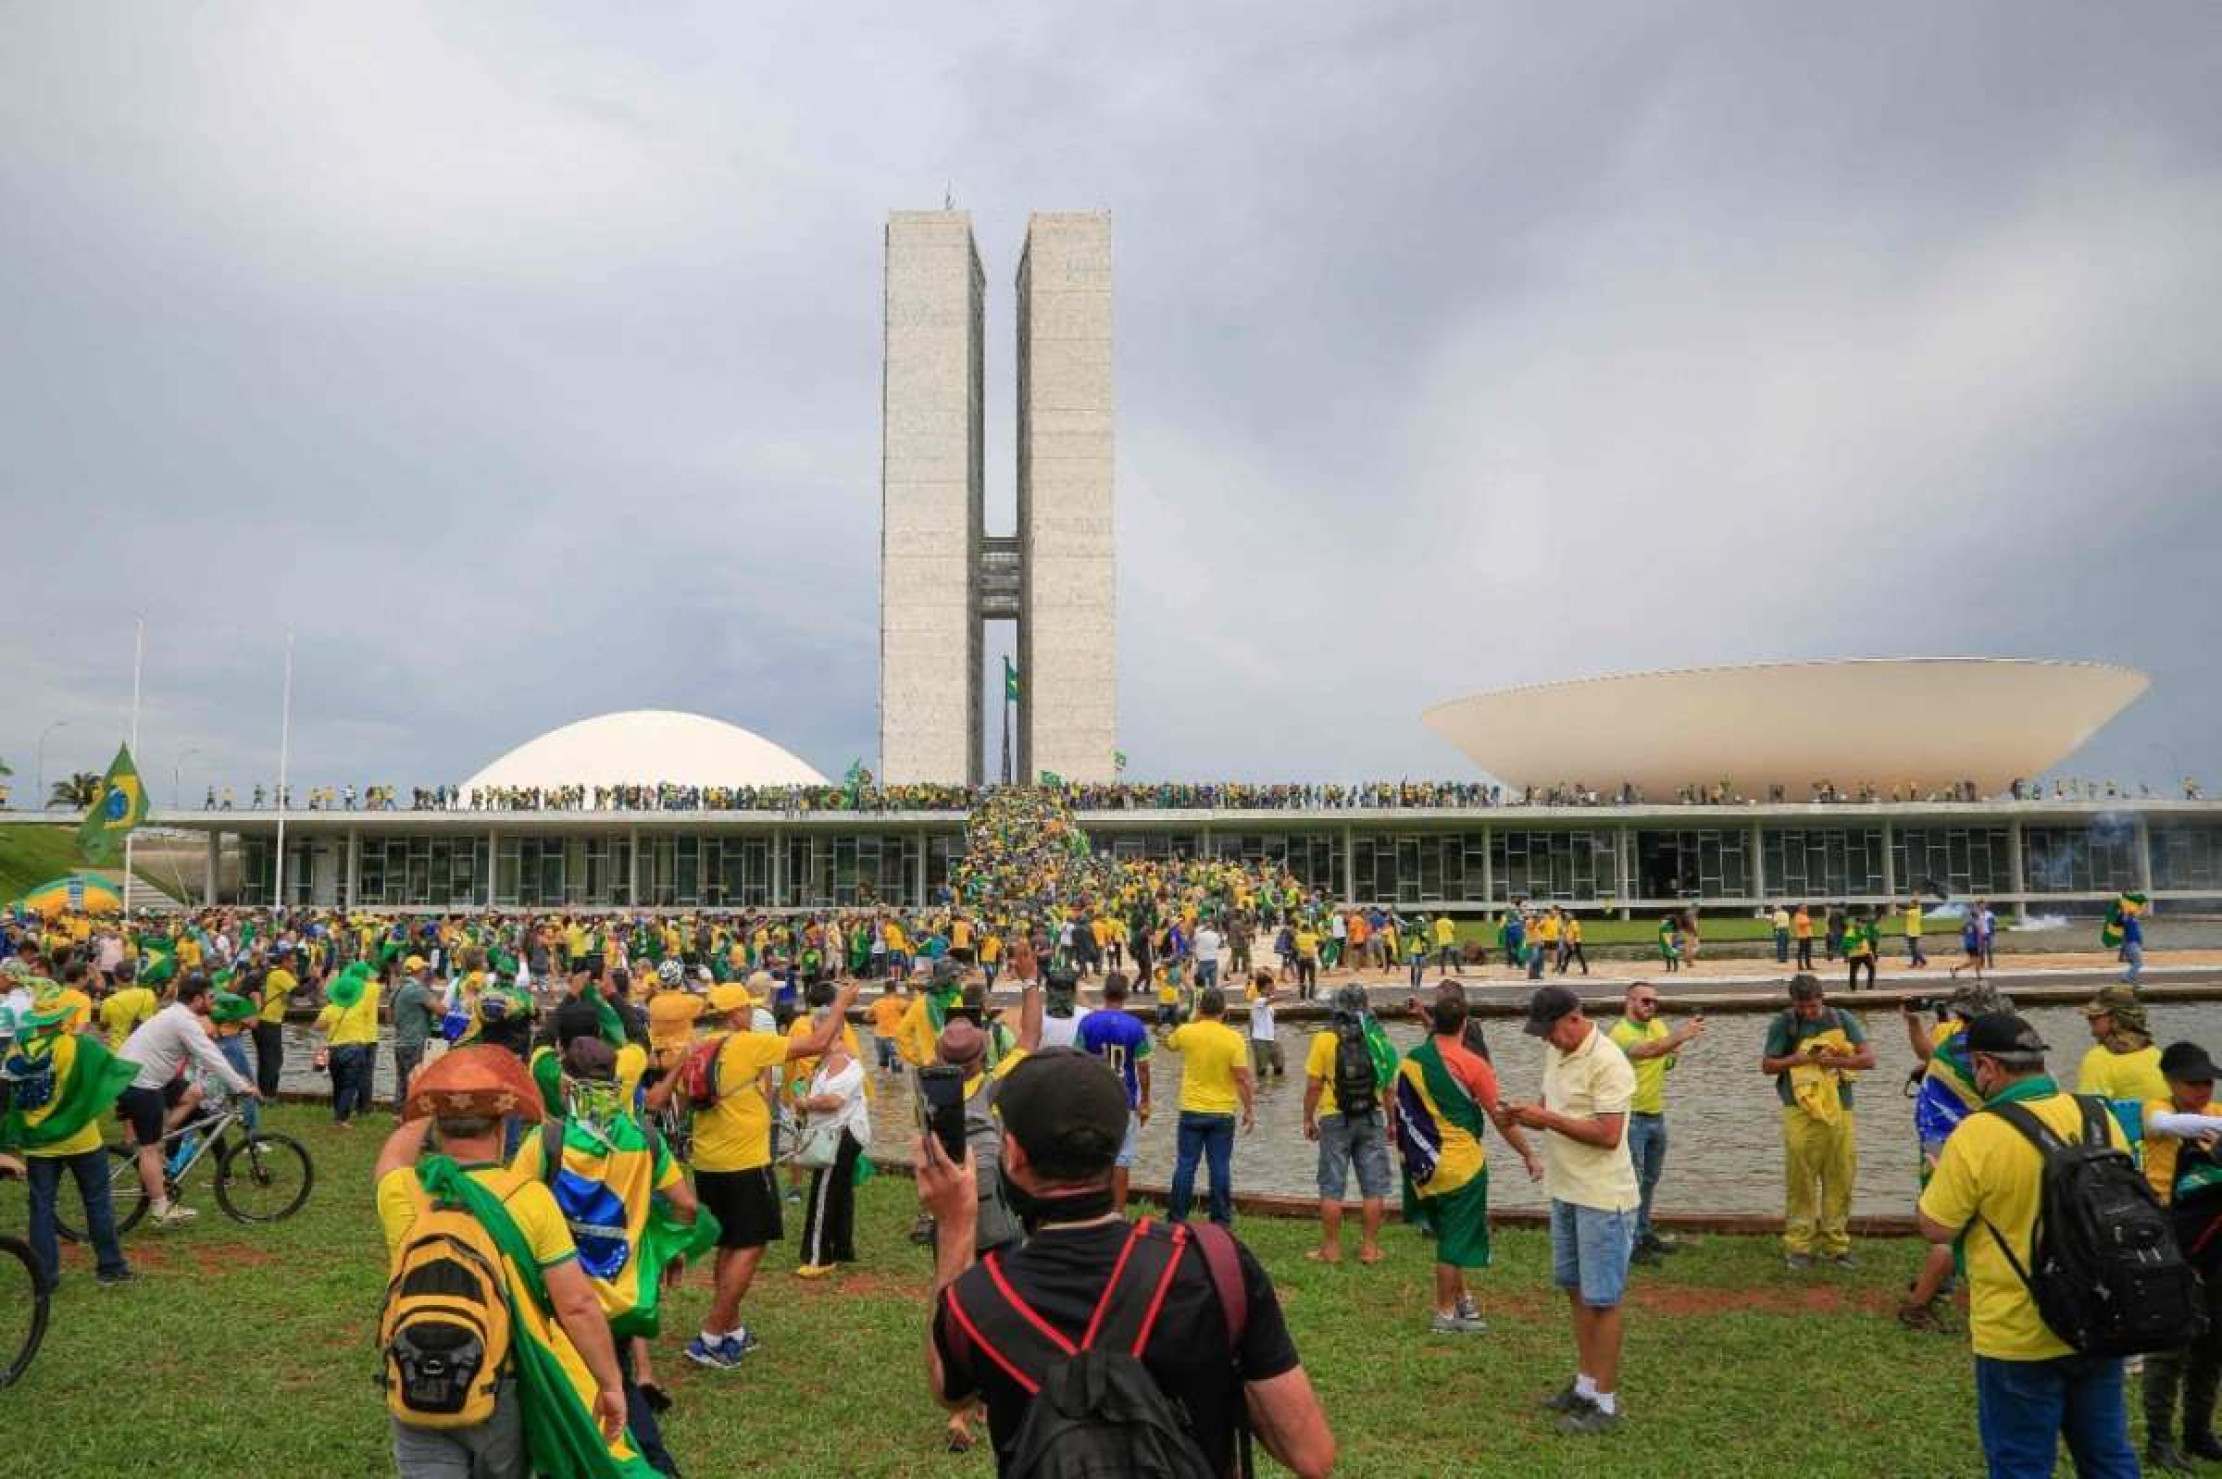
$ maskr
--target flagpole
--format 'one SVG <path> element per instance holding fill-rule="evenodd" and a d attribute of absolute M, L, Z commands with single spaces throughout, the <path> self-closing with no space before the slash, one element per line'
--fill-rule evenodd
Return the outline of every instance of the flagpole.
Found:
<path fill-rule="evenodd" d="M 289 630 L 286 640 L 281 718 L 281 749 L 275 802 L 277 814 L 273 896 L 271 901 L 275 916 L 282 916 L 284 892 L 285 854 L 285 818 L 290 741 L 290 702 L 293 667 L 293 635 Z"/>
<path fill-rule="evenodd" d="M 138 750 L 144 637 L 144 616 L 135 618 L 135 632 L 132 699 L 129 741 L 135 767 Z M 124 857 L 124 875 L 121 893 L 122 914 L 127 925 L 131 914 L 133 848 L 136 828 L 126 834 Z M 140 781 L 142 796 L 145 783 Z"/>

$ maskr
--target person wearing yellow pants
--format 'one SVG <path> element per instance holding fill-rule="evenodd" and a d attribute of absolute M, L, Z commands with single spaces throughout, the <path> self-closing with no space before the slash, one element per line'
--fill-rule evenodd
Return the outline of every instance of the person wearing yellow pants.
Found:
<path fill-rule="evenodd" d="M 1852 1076 L 1875 1067 L 1874 1052 L 1856 1018 L 1829 1005 L 1817 977 L 1802 973 L 1791 980 L 1789 1009 L 1773 1019 L 1763 1051 L 1761 1070 L 1775 1078 L 1782 1109 L 1785 1158 L 1785 1252 L 1789 1268 L 1811 1269 L 1816 1256 L 1844 1269 L 1857 1266 L 1849 1246 L 1848 1221 L 1857 1158 Z"/>

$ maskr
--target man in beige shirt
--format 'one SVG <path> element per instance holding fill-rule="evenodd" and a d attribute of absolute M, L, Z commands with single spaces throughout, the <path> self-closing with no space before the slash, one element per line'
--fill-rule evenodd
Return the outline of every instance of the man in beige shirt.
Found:
<path fill-rule="evenodd" d="M 1508 1112 L 1521 1126 L 1544 1131 L 1545 1188 L 1550 1204 L 1554 1282 L 1568 1293 L 1579 1366 L 1573 1383 L 1544 1403 L 1562 1414 L 1557 1430 L 1568 1435 L 1599 1435 L 1618 1428 L 1617 1376 L 1622 1342 L 1621 1303 L 1626 1286 L 1640 1194 L 1624 1131 L 1637 1078 L 1623 1051 L 1584 1016 L 1578 996 L 1564 987 L 1548 986 L 1533 993 L 1524 1031 L 1547 1042 L 1542 1104 L 1513 1104 Z"/>

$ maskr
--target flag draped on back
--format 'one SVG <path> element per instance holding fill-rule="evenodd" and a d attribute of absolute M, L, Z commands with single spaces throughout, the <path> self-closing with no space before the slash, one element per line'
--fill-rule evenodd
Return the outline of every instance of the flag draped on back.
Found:
<path fill-rule="evenodd" d="M 1420 1197 L 1443 1196 L 1461 1189 L 1484 1170 L 1481 1137 L 1484 1112 L 1443 1061 L 1436 1041 L 1431 1036 L 1405 1056 L 1397 1071 L 1397 1138 L 1407 1177 Z"/>
<path fill-rule="evenodd" d="M 2102 947 L 2108 950 L 2116 950 L 2121 947 L 2124 937 L 2124 921 L 2131 915 L 2142 911 L 2148 902 L 2146 894 L 2136 891 L 2123 892 L 2109 905 L 2101 931 L 2100 940 Z"/>
<path fill-rule="evenodd" d="M 144 789 L 127 746 L 121 746 L 86 810 L 77 838 L 80 850 L 89 861 L 102 866 L 115 860 L 119 843 L 144 822 L 148 809 Z"/>
<path fill-rule="evenodd" d="M 107 1112 L 138 1072 L 138 1065 L 116 1057 L 96 1037 L 56 1032 L 21 1043 L 14 1056 L 34 1065 L 43 1058 L 53 1074 L 52 1094 L 41 1107 L 30 1109 L 17 1105 L 0 1118 L 0 1149 L 35 1151 L 65 1142 Z"/>
<path fill-rule="evenodd" d="M 525 1237 L 495 1192 L 463 1172 L 449 1156 L 427 1156 L 417 1171 L 425 1193 L 449 1204 L 463 1206 L 485 1227 L 502 1254 L 512 1313 L 512 1339 L 524 1428 L 535 1474 L 554 1479 L 655 1479 L 655 1472 L 633 1445 L 629 1429 L 614 1440 L 605 1440 L 593 1414 L 594 1379 L 566 1334 L 547 1314 L 551 1306 L 541 1271 Z"/>
<path fill-rule="evenodd" d="M 652 1141 L 637 1121 L 624 1115 L 604 1127 L 590 1128 L 570 1119 L 563 1120 L 560 1148 L 561 1165 L 550 1175 L 545 1164 L 545 1134 L 529 1136 L 519 1155 L 522 1167 L 537 1170 L 548 1183 L 578 1246 L 580 1267 L 589 1275 L 617 1338 L 653 1337 L 659 1333 L 662 1275 L 673 1259 L 699 1255 L 714 1245 L 720 1223 L 706 1208 L 698 1210 L 694 1224 L 679 1223 L 654 1189 L 671 1168 L 670 1152 L 660 1139 Z"/>

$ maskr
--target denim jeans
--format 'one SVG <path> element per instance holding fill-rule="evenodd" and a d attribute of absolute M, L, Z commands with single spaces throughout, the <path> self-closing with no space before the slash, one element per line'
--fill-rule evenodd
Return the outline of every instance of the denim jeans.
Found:
<path fill-rule="evenodd" d="M 1775 950 L 1775 958 L 1778 963 L 1788 963 L 1790 935 L 1787 930 L 1776 930 L 1773 935 Z"/>
<path fill-rule="evenodd" d="M 1208 1204 L 1209 1220 L 1224 1225 L 1231 1225 L 1233 1217 L 1231 1177 L 1231 1161 L 1236 1129 L 1235 1115 L 1182 1111 L 1178 1118 L 1175 1165 L 1169 1201 L 1169 1214 L 1174 1221 L 1185 1221 L 1190 1210 L 1199 1161 L 1208 1158 L 1211 1182 Z"/>
<path fill-rule="evenodd" d="M 2127 967 L 2123 980 L 2134 985 L 2140 978 L 2143 965 L 2143 954 L 2141 942 L 2131 941 L 2124 943 L 2121 953 Z"/>
<path fill-rule="evenodd" d="M 346 1123 L 355 1114 L 369 1110 L 373 1059 L 373 1047 L 362 1043 L 331 1047 L 328 1056 L 328 1068 L 332 1082 L 333 1108 L 336 1122 Z"/>
<path fill-rule="evenodd" d="M 250 1068 L 246 1034 L 235 1034 L 215 1039 L 217 1048 L 230 1066 L 244 1079 L 251 1083 L 258 1081 L 255 1074 Z M 259 1106 L 256 1101 L 242 1097 L 235 1102 L 242 1108 L 247 1129 L 252 1133 L 259 1128 Z"/>
<path fill-rule="evenodd" d="M 65 1166 L 75 1180 L 84 1208 L 86 1229 L 96 1252 L 98 1273 L 110 1277 L 128 1272 L 115 1229 L 109 1177 L 110 1159 L 101 1148 L 70 1156 L 25 1156 L 29 1196 L 29 1240 L 42 1284 L 50 1291 L 60 1276 L 56 1213 L 61 1175 Z"/>
<path fill-rule="evenodd" d="M 1638 1113 L 1630 1114 L 1627 1124 L 1627 1144 L 1639 1184 L 1640 1199 L 1636 1232 L 1639 1245 L 1653 1235 L 1651 1215 L 1655 1190 L 1662 1174 L 1668 1146 L 1667 1124 L 1664 1114 Z"/>
<path fill-rule="evenodd" d="M 2065 1438 L 2080 1479 L 2134 1479 L 2141 1471 L 2128 1437 L 2123 1368 L 2120 1359 L 2071 1356 L 2045 1360 L 2017 1361 L 1980 1357 L 1975 1358 L 1979 1432 L 1991 1479 L 2049 1479 L 2054 1473 L 2060 1441 Z"/>

